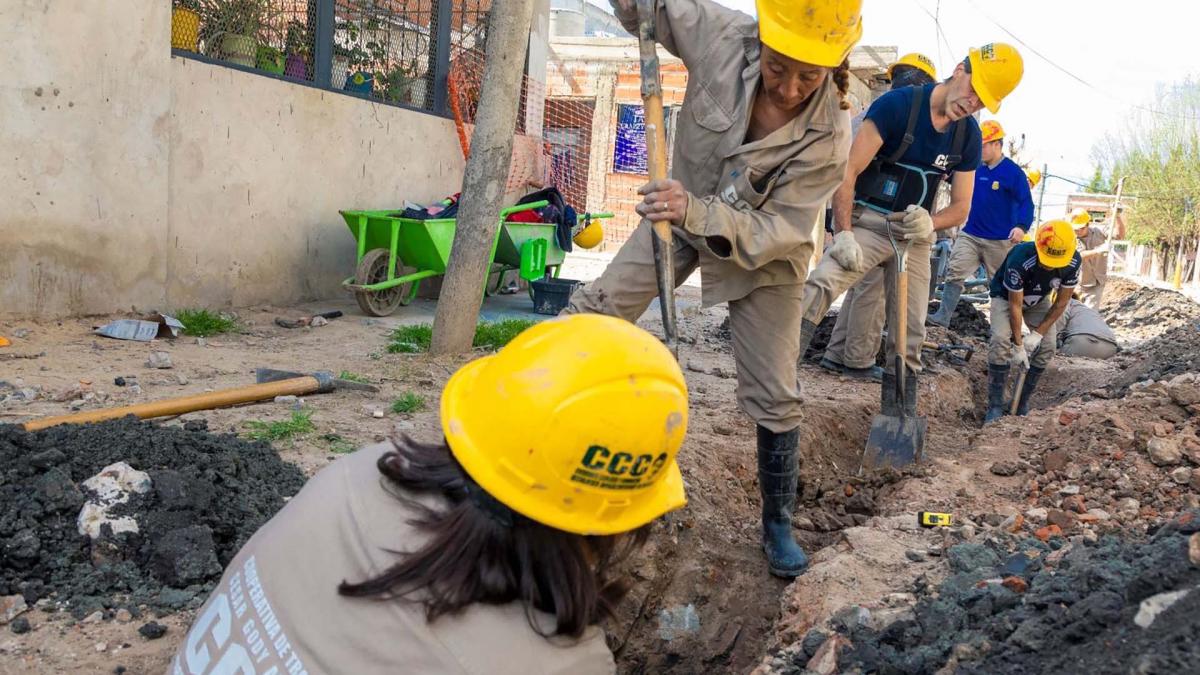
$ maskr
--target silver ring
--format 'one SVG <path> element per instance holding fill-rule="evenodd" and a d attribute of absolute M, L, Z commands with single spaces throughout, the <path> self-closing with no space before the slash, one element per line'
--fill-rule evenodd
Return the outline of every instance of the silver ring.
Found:
<path fill-rule="evenodd" d="M 667 202 L 660 202 L 659 205 L 659 211 L 662 212 L 666 211 L 668 209 L 668 205 Z"/>

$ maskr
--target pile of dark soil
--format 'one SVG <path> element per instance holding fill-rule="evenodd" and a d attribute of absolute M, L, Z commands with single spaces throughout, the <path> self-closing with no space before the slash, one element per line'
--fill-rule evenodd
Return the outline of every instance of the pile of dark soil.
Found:
<path fill-rule="evenodd" d="M 950 323 L 949 330 L 961 338 L 974 338 L 986 341 L 990 338 L 990 323 L 987 313 L 987 305 L 979 305 L 984 308 L 981 310 L 972 303 L 962 299 L 956 307 Z M 928 313 L 932 314 L 936 312 L 940 306 L 940 301 L 934 300 L 929 304 Z"/>
<path fill-rule="evenodd" d="M 1194 333 L 1200 320 L 1200 306 L 1181 294 L 1171 290 L 1134 285 L 1129 282 L 1120 281 L 1107 288 L 1101 307 L 1101 313 L 1109 325 L 1116 331 L 1123 342 L 1129 345 L 1135 345 L 1164 335 L 1182 327 L 1191 328 Z"/>
<path fill-rule="evenodd" d="M 22 594 L 30 605 L 45 597 L 79 617 L 101 609 L 147 605 L 159 611 L 199 606 L 239 547 L 301 487 L 306 479 L 299 469 L 282 461 L 269 445 L 244 441 L 235 436 L 209 434 L 203 422 L 189 423 L 183 428 L 143 422 L 130 418 L 97 424 L 61 426 L 30 434 L 17 427 L 0 424 L 0 595 Z M 114 534 L 107 524 L 95 540 L 79 533 L 77 522 L 90 491 L 80 484 L 118 461 L 149 475 L 151 488 L 114 507 L 113 515 L 132 516 L 138 529 Z"/>
<path fill-rule="evenodd" d="M 936 588 L 915 587 L 917 602 L 909 608 L 874 610 L 854 606 L 836 614 L 827 630 L 813 629 L 800 644 L 778 654 L 771 664 L 773 673 L 800 673 L 815 660 L 845 672 L 888 673 L 1034 674 L 1039 673 L 1193 673 L 1200 658 L 1200 512 L 1191 511 L 1170 522 L 1148 539 L 1132 540 L 1109 536 L 1094 542 L 1026 539 L 1010 550 L 997 542 L 957 544 L 945 551 L 953 574 Z"/>

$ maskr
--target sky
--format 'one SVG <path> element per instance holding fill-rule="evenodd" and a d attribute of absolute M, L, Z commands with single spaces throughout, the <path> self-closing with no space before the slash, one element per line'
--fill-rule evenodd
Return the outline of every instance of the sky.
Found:
<path fill-rule="evenodd" d="M 1131 104 L 1154 108 L 1156 86 L 1200 76 L 1200 58 L 1196 51 L 1195 23 L 1200 10 L 1185 11 L 1193 3 L 1144 0 L 1133 2 L 1065 0 L 863 0 L 864 35 L 860 45 L 897 46 L 900 54 L 918 50 L 934 60 L 940 76 L 948 75 L 970 47 L 992 42 L 1008 42 L 1021 50 L 1026 70 L 1020 86 L 1004 102 L 998 116 L 982 111 L 982 119 L 996 118 L 1010 136 L 1025 134 L 1026 146 L 1022 156 L 1049 167 L 1049 172 L 1086 183 L 1092 174 L 1091 149 L 1106 132 L 1120 129 Z M 1065 211 L 1065 196 L 1078 188 L 1062 180 L 1052 179 L 1047 183 L 1043 217 L 1052 217 Z M 754 0 L 716 0 L 754 16 Z M 937 16 L 944 39 L 939 36 L 933 16 Z"/>

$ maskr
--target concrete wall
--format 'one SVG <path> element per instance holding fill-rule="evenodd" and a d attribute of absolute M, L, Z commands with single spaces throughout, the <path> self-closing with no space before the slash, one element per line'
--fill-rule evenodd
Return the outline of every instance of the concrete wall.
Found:
<path fill-rule="evenodd" d="M 170 307 L 201 305 L 223 306 L 289 302 L 339 294 L 340 281 L 353 273 L 354 242 L 337 210 L 395 208 L 407 200 L 425 203 L 458 191 L 464 165 L 452 121 L 174 56 L 171 60 L 170 177 L 166 226 L 168 233 L 167 302 Z"/>
<path fill-rule="evenodd" d="M 437 199 L 459 190 L 464 164 L 452 121 L 169 54 L 170 4 L 159 0 L 111 0 L 102 4 L 40 0 L 2 0 L 0 8 L 0 138 L 0 318 L 42 318 L 139 310 L 286 303 L 340 294 L 339 281 L 353 273 L 353 240 L 336 210 L 348 208 L 384 208 Z M 534 49 L 544 57 L 548 24 L 548 0 L 538 0 Z"/>
<path fill-rule="evenodd" d="M 81 12 L 79 3 L 48 0 L 3 0 L 0 5 L 0 115 L 0 303 L 0 315 L 56 316 L 152 306 L 162 301 L 166 274 L 170 75 L 169 44 L 170 10 L 168 3 L 139 0 L 116 0 L 96 5 L 97 11 Z"/>

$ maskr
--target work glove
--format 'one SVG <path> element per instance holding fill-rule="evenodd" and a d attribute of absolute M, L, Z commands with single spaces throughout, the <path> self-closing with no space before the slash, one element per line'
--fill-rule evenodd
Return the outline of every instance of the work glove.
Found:
<path fill-rule="evenodd" d="M 911 204 L 904 212 L 894 212 L 888 215 L 887 219 L 892 225 L 892 230 L 900 235 L 902 239 L 918 241 L 934 241 L 934 230 L 931 216 L 925 208 Z"/>
<path fill-rule="evenodd" d="M 1028 353 L 1024 348 L 1018 347 L 1012 350 L 1010 361 L 1011 366 L 1028 369 L 1030 364 Z"/>
<path fill-rule="evenodd" d="M 834 235 L 833 243 L 826 253 L 841 267 L 848 272 L 861 272 L 863 265 L 863 256 L 861 247 L 855 239 L 851 231 L 841 231 Z"/>
<path fill-rule="evenodd" d="M 1044 336 L 1039 332 L 1035 330 L 1030 333 L 1023 341 L 1026 351 L 1031 354 L 1036 351 Z"/>

